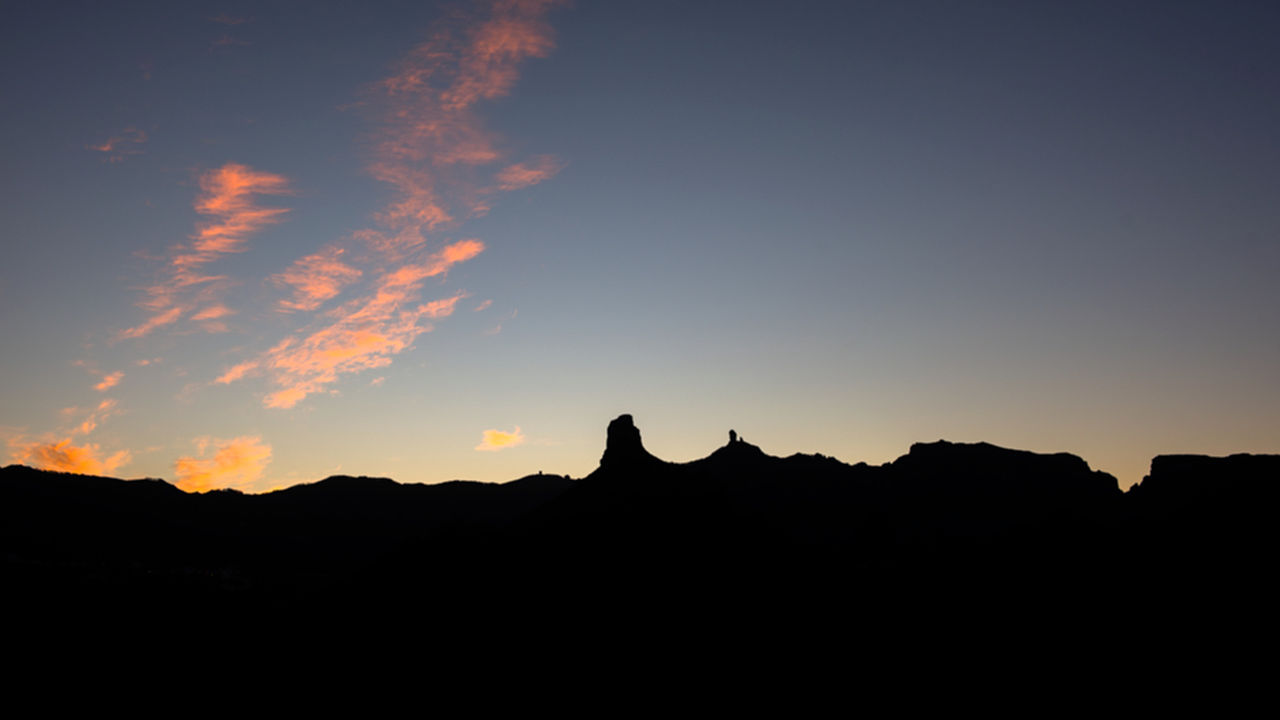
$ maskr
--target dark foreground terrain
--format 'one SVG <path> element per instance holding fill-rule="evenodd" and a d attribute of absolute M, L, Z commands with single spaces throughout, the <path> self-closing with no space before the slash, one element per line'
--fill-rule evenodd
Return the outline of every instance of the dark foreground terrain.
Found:
<path fill-rule="evenodd" d="M 927 443 L 885 466 L 849 465 L 821 455 L 771 456 L 736 438 L 699 461 L 674 465 L 648 454 L 629 415 L 610 422 L 600 467 L 583 479 L 538 474 L 503 484 L 402 485 L 386 478 L 336 477 L 259 496 L 223 490 L 192 496 L 163 481 L 64 475 L 14 465 L 0 470 L 0 539 L 10 635 L 87 637 L 106 631 L 124 638 L 191 637 L 216 642 L 223 633 L 304 633 L 311 639 L 359 636 L 381 645 L 410 644 L 414 655 L 492 660 L 493 648 L 516 648 L 584 672 L 604 658 L 660 656 L 676 666 L 730 660 L 851 668 L 919 667 L 941 662 L 965 673 L 990 652 L 999 652 L 1005 672 L 1050 658 L 1064 665 L 1085 662 L 1125 674 L 1160 662 L 1220 667 L 1224 654 L 1273 640 L 1280 456 L 1160 456 L 1143 482 L 1122 493 L 1113 477 L 1068 454 L 1043 455 L 980 444 Z"/>

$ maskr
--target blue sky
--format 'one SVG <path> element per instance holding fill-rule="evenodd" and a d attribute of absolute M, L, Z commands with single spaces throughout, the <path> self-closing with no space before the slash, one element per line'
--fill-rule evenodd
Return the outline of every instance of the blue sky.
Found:
<path fill-rule="evenodd" d="M 598 460 L 608 419 L 630 411 L 656 455 L 688 461 L 723 443 L 730 427 L 771 453 L 819 452 L 878 464 L 936 438 L 1078 454 L 1130 485 L 1159 452 L 1276 452 L 1280 428 L 1280 202 L 1278 15 L 1267 3 L 894 3 L 530 2 L 488 3 L 191 3 L 96 3 L 17 7 L 3 32 L 5 158 L 0 279 L 0 423 L 11 461 L 258 491 L 344 472 L 426 483 L 458 478 L 500 481 L 538 470 L 585 475 Z M 328 280 L 302 295 L 304 270 Z"/>

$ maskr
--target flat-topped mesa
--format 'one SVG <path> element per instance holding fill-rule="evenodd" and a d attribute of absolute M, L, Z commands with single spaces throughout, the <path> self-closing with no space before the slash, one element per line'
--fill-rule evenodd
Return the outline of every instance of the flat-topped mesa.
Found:
<path fill-rule="evenodd" d="M 639 430 L 635 425 L 631 414 L 623 414 L 609 423 L 607 430 L 606 448 L 600 462 L 601 468 L 620 468 L 632 465 L 662 462 L 643 447 Z"/>
<path fill-rule="evenodd" d="M 1253 504 L 1259 507 L 1272 507 L 1280 497 L 1280 455 L 1237 454 L 1224 457 L 1183 454 L 1157 456 L 1152 460 L 1150 474 L 1130 490 L 1131 494 L 1146 503 L 1193 506 L 1211 499 L 1226 499 L 1246 505 Z"/>
<path fill-rule="evenodd" d="M 969 443 L 938 442 L 913 444 L 908 455 L 902 456 L 888 466 L 896 476 L 922 490 L 979 497 L 1018 497 L 1024 499 L 1038 498 L 1059 501 L 1071 498 L 1084 502 L 1121 496 L 1117 480 L 1108 473 L 1092 470 L 1082 458 L 1066 453 L 1045 454 L 1003 448 L 983 442 Z"/>

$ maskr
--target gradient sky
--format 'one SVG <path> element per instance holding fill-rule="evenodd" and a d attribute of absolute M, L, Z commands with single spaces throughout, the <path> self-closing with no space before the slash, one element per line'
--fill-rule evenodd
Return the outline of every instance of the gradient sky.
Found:
<path fill-rule="evenodd" d="M 403 482 L 504 481 L 539 470 L 583 476 L 597 465 L 609 419 L 632 412 L 650 450 L 666 460 L 691 461 L 725 442 L 730 427 L 769 453 L 820 452 L 848 461 L 887 462 L 922 440 L 981 441 L 1043 452 L 1071 451 L 1130 486 L 1158 453 L 1280 452 L 1280 10 L 1271 2 L 718 2 L 513 0 L 493 3 L 375 2 L 20 3 L 7 10 L 0 43 L 4 164 L 0 219 L 0 433 L 11 462 L 128 477 L 164 477 L 188 489 L 266 490 L 340 473 L 390 476 Z"/>

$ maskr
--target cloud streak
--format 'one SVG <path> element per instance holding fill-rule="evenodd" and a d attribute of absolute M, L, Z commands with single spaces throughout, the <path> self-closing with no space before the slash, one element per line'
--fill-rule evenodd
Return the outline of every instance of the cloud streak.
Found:
<path fill-rule="evenodd" d="M 117 402 L 113 399 L 104 399 L 75 429 L 74 433 L 86 435 L 94 431 L 98 425 L 112 415 L 117 414 L 116 408 Z"/>
<path fill-rule="evenodd" d="M 222 332 L 228 328 L 220 319 L 233 313 L 218 300 L 230 281 L 226 276 L 206 273 L 203 267 L 228 254 L 243 252 L 250 237 L 264 228 L 283 220 L 288 208 L 264 207 L 257 202 L 261 195 L 292 195 L 289 182 L 284 176 L 255 170 L 243 164 L 230 163 L 204 173 L 198 178 L 200 189 L 194 203 L 195 211 L 208 219 L 199 222 L 189 242 L 172 248 L 162 280 L 144 289 L 145 299 L 139 304 L 153 314 L 143 323 L 118 333 L 116 340 L 140 338 L 159 328 L 175 324 L 187 314 L 207 332 Z"/>
<path fill-rule="evenodd" d="M 563 168 L 564 164 L 552 156 L 541 156 L 524 163 L 518 163 L 503 169 L 496 174 L 497 189 L 507 191 L 515 190 L 531 186 L 551 178 Z"/>
<path fill-rule="evenodd" d="M 134 128 L 125 128 L 120 135 L 111 137 L 99 144 L 86 146 L 87 149 L 104 154 L 103 162 L 117 163 L 122 162 L 129 156 L 143 153 L 141 146 L 147 141 L 148 137 L 144 131 Z"/>
<path fill-rule="evenodd" d="M 105 375 L 101 381 L 94 386 L 95 390 L 100 392 L 104 392 L 116 386 L 124 376 L 124 372 L 117 371 L 112 373 Z"/>
<path fill-rule="evenodd" d="M 222 488 L 248 489 L 260 479 L 271 459 L 272 447 L 257 436 L 242 436 L 227 440 L 201 438 L 197 440 L 197 457 L 186 456 L 178 458 L 174 466 L 178 487 L 187 492 L 202 492 Z M 212 457 L 203 457 L 213 447 Z"/>

